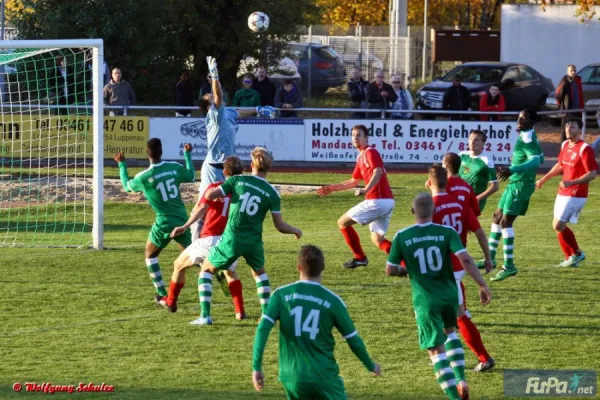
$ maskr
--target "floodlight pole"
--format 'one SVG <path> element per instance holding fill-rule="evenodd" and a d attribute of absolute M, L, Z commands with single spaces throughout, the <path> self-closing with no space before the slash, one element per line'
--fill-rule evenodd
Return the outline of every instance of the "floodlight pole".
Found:
<path fill-rule="evenodd" d="M 426 77 L 427 55 L 427 26 L 428 4 L 428 0 L 424 0 L 424 29 L 423 34 L 422 63 L 422 78 L 421 76 L 422 81 L 425 81 Z"/>
<path fill-rule="evenodd" d="M 1 19 L 0 38 L 0 40 L 4 40 L 5 38 L 5 6 L 6 0 L 2 0 Z"/>

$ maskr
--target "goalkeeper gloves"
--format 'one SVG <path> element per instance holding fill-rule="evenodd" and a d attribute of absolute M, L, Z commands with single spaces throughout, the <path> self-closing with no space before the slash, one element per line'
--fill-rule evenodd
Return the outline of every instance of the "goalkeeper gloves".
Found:
<path fill-rule="evenodd" d="M 207 56 L 206 58 L 210 75 L 211 75 L 211 79 L 215 80 L 219 80 L 217 65 L 217 63 L 215 58 L 211 56 Z"/>
<path fill-rule="evenodd" d="M 269 106 L 257 106 L 256 109 L 257 115 L 264 117 L 270 118 L 274 118 L 276 113 L 275 109 L 273 107 Z"/>

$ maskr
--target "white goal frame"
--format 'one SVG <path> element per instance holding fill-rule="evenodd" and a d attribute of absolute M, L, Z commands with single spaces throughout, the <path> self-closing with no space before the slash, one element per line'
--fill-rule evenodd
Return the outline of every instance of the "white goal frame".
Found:
<path fill-rule="evenodd" d="M 92 245 L 94 249 L 104 249 L 104 190 L 103 186 L 104 170 L 104 140 L 103 123 L 104 115 L 103 92 L 103 73 L 102 69 L 104 62 L 103 39 L 67 39 L 65 40 L 18 40 L 0 41 L 0 49 L 20 49 L 25 48 L 54 49 L 58 50 L 62 48 L 92 48 L 92 71 L 93 105 L 92 109 L 93 141 L 93 182 L 92 187 L 93 195 Z"/>

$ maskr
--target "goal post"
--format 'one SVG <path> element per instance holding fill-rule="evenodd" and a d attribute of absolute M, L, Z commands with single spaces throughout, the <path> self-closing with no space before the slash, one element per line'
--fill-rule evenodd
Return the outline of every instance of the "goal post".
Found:
<path fill-rule="evenodd" d="M 81 40 L 22 40 L 0 41 L 0 246 L 92 247 L 99 250 L 104 247 L 103 163 L 104 159 L 103 108 L 104 60 L 102 39 L 85 39 Z"/>

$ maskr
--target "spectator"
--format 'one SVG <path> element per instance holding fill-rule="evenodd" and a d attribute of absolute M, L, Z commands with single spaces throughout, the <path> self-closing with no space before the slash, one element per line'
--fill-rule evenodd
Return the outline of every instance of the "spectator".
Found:
<path fill-rule="evenodd" d="M 368 84 L 368 82 L 363 79 L 362 74 L 360 68 L 354 66 L 351 71 L 351 78 L 347 84 L 347 93 L 350 100 L 350 108 L 362 108 L 366 110 L 367 106 L 365 90 Z M 353 112 L 351 116 L 353 118 L 362 119 L 366 117 L 365 113 L 357 112 Z"/>
<path fill-rule="evenodd" d="M 500 93 L 499 87 L 494 85 L 493 84 L 485 94 L 481 96 L 479 104 L 479 110 L 482 111 L 501 112 L 505 111 L 505 102 L 504 95 Z M 497 115 L 491 115 L 481 114 L 481 121 L 499 121 L 501 116 Z"/>
<path fill-rule="evenodd" d="M 286 109 L 301 108 L 303 104 L 302 100 L 302 96 L 299 89 L 293 81 L 288 78 L 281 87 L 277 91 L 275 96 L 275 100 L 274 104 L 276 108 L 282 108 Z M 280 117 L 297 117 L 297 111 L 291 111 L 284 110 L 280 111 Z"/>
<path fill-rule="evenodd" d="M 565 110 L 580 109 L 584 107 L 583 91 L 581 78 L 576 75 L 577 70 L 575 65 L 572 64 L 567 66 L 567 75 L 563 76 L 556 90 L 555 94 L 556 100 L 560 110 Z M 565 126 L 567 121 L 571 118 L 581 118 L 582 114 L 580 113 L 572 113 L 570 114 L 564 114 L 561 126 L 561 142 L 566 140 Z"/>
<path fill-rule="evenodd" d="M 190 79 L 190 75 L 189 71 L 184 71 L 181 75 L 179 80 L 176 85 L 176 106 L 193 106 L 193 102 L 194 98 L 192 84 Z M 191 110 L 187 109 L 176 110 L 176 117 L 191 117 Z"/>
<path fill-rule="evenodd" d="M 206 79 L 205 83 L 203 85 L 200 90 L 199 97 L 199 101 L 205 94 L 209 94 L 212 93 L 212 81 L 210 73 L 208 73 Z M 224 88 L 222 89 L 223 93 L 223 99 L 226 104 L 228 101 L 228 94 L 227 92 Z"/>
<path fill-rule="evenodd" d="M 53 82 L 54 86 L 54 94 L 57 105 L 62 106 L 72 104 L 74 99 L 74 77 L 73 70 L 67 66 L 67 60 L 63 57 L 57 57 L 56 62 L 57 66 L 55 70 Z M 68 108 L 57 108 L 57 114 L 62 115 L 68 115 Z"/>
<path fill-rule="evenodd" d="M 463 78 L 459 75 L 455 75 L 453 78 L 453 85 L 445 92 L 443 99 L 443 110 L 460 111 L 466 111 L 470 109 L 468 89 L 461 84 Z M 466 119 L 467 115 L 459 114 L 455 117 L 460 120 Z M 453 115 L 449 115 L 449 119 L 452 119 Z"/>
<path fill-rule="evenodd" d="M 397 99 L 397 95 L 392 86 L 384 82 L 383 77 L 384 79 L 383 71 L 377 71 L 375 77 L 375 81 L 369 83 L 365 89 L 365 96 L 367 103 L 367 109 L 391 109 L 396 101 Z"/>
<path fill-rule="evenodd" d="M 260 97 L 261 106 L 274 106 L 276 91 L 275 84 L 268 77 L 266 68 L 263 66 L 258 66 L 256 73 L 256 77 L 253 81 L 251 88 L 259 93 Z"/>
<path fill-rule="evenodd" d="M 243 88 L 237 91 L 234 96 L 233 105 L 235 107 L 254 107 L 261 106 L 261 102 L 260 95 L 257 91 L 252 89 L 253 78 L 251 74 L 246 74 L 243 79 Z"/>
<path fill-rule="evenodd" d="M 77 92 L 81 92 L 80 95 L 83 102 L 91 104 L 93 97 L 93 81 L 92 77 L 93 59 L 93 53 L 92 49 L 85 49 L 81 48 L 80 50 L 84 52 L 83 71 L 83 78 L 84 86 L 87 82 L 87 87 L 83 90 L 77 90 Z M 103 82 L 102 87 L 106 86 L 110 82 L 111 76 L 111 72 L 106 61 L 103 61 L 103 65 L 100 67 L 100 71 L 103 75 Z"/>
<path fill-rule="evenodd" d="M 136 101 L 135 94 L 130 84 L 122 79 L 122 74 L 120 68 L 113 68 L 111 81 L 104 87 L 104 101 L 105 105 L 116 106 L 127 106 L 134 105 Z M 127 108 L 125 107 L 120 109 L 110 111 L 109 116 L 116 116 L 127 115 Z"/>
<path fill-rule="evenodd" d="M 399 110 L 413 110 L 413 103 L 411 94 L 409 91 L 402 87 L 402 82 L 400 76 L 394 75 L 392 78 L 392 86 L 397 96 L 397 101 L 393 104 L 393 108 Z M 399 119 L 412 119 L 413 113 L 393 113 L 392 116 Z"/>

